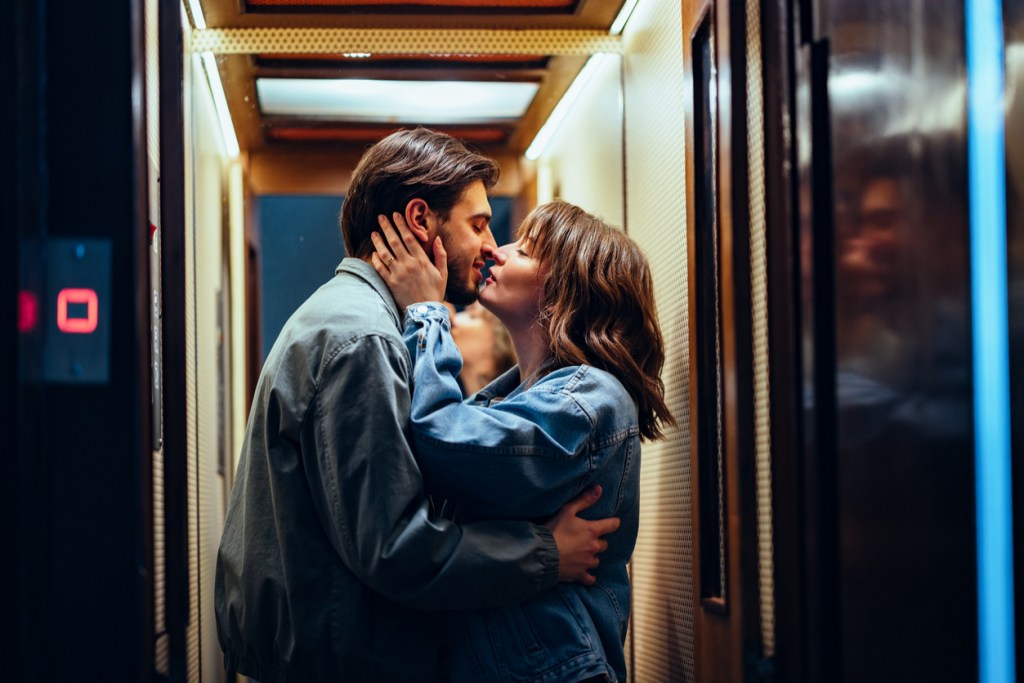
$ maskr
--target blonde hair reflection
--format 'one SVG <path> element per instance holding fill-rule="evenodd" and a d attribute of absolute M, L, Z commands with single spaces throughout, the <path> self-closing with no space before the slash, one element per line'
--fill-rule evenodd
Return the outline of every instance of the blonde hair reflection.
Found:
<path fill-rule="evenodd" d="M 463 368 L 459 376 L 465 396 L 471 396 L 516 364 L 517 360 L 509 333 L 497 317 L 485 309 L 478 303 L 474 303 L 452 316 L 452 336 L 463 358 Z"/>

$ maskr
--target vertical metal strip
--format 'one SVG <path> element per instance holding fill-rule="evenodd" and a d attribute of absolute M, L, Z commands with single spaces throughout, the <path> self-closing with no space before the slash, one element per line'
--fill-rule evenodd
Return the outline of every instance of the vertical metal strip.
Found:
<path fill-rule="evenodd" d="M 998 0 L 978 0 L 966 3 L 968 94 L 968 142 L 975 433 L 979 646 L 979 680 L 983 683 L 1013 683 L 1015 676 L 1010 445 L 1006 225 L 1003 44 L 1001 4 Z"/>
<path fill-rule="evenodd" d="M 186 134 L 188 115 L 183 94 L 187 95 L 189 86 L 182 42 L 188 39 L 182 30 L 182 8 L 176 3 L 160 3 L 160 97 L 161 221 L 162 279 L 161 290 L 163 332 L 168 339 L 186 339 L 186 248 L 188 153 Z M 164 364 L 163 383 L 166 397 L 175 397 L 164 405 L 163 447 L 165 555 L 165 617 L 168 653 L 168 675 L 171 680 L 181 680 L 184 676 L 187 648 L 187 630 L 190 603 L 188 561 L 187 458 L 188 444 L 186 344 L 168 344 L 162 351 Z"/>
<path fill-rule="evenodd" d="M 166 617 L 166 543 L 164 507 L 165 503 L 164 491 L 165 487 L 163 449 L 159 443 L 162 436 L 158 400 L 154 395 L 154 433 L 152 457 L 153 571 L 152 584 L 153 593 L 154 669 L 158 674 L 169 675 L 169 644 Z M 160 85 L 159 44 L 160 39 L 158 3 L 145 3 L 146 54 L 145 59 L 147 148 L 150 174 L 149 214 L 153 225 L 159 225 L 161 213 L 159 184 L 160 160 Z M 158 296 L 160 284 L 160 253 L 158 248 L 151 256 L 151 283 L 154 297 Z M 159 354 L 159 338 L 154 336 L 159 324 L 158 308 L 151 308 L 152 318 L 149 322 L 154 333 L 152 353 Z M 160 232 L 151 238 L 159 246 Z M 154 372 L 159 374 L 159 361 L 157 356 Z"/>
<path fill-rule="evenodd" d="M 713 256 L 712 263 L 714 287 L 715 364 L 716 458 L 717 503 L 719 583 L 719 596 L 723 601 L 727 601 L 727 575 L 725 506 L 724 423 L 723 406 L 721 304 L 721 283 L 718 169 L 718 108 L 716 31 L 714 14 L 710 13 L 705 19 L 711 28 L 710 41 L 710 59 L 711 71 L 709 80 L 712 111 L 710 125 L 711 143 L 710 147 L 711 183 L 711 240 Z"/>
<path fill-rule="evenodd" d="M 749 219 L 751 263 L 751 292 L 754 388 L 756 496 L 760 617 L 763 653 L 767 658 L 775 655 L 775 621 L 772 501 L 768 341 L 765 174 L 760 0 L 746 0 L 746 82 L 747 104 Z"/>

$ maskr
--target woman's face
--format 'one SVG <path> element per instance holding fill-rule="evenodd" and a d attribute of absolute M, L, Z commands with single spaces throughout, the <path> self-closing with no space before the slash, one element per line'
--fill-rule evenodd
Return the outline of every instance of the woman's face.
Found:
<path fill-rule="evenodd" d="M 496 259 L 479 297 L 480 303 L 494 314 L 511 330 L 524 325 L 531 325 L 536 319 L 539 311 L 544 279 L 541 265 L 533 256 L 531 252 L 533 245 L 527 241 L 521 240 L 504 246 L 497 250 Z"/>

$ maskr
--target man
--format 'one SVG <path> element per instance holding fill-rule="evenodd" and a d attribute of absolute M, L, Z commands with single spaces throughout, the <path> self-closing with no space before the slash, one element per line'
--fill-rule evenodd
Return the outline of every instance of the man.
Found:
<path fill-rule="evenodd" d="M 600 494 L 591 491 L 567 506 L 545 526 L 507 521 L 460 525 L 430 516 L 421 474 L 411 452 L 409 426 L 411 363 L 401 339 L 402 313 L 369 261 L 378 216 L 400 211 L 429 251 L 439 236 L 449 256 L 448 298 L 456 303 L 474 301 L 482 267 L 494 249 L 486 191 L 497 181 L 497 165 L 448 136 L 421 129 L 394 133 L 370 148 L 356 167 L 340 219 L 348 255 L 332 279 L 311 296 L 286 323 L 267 359 L 256 390 L 218 556 L 215 599 L 219 637 L 227 669 L 263 681 L 431 681 L 440 679 L 443 624 L 437 612 L 416 611 L 490 607 L 523 601 L 561 580 L 594 581 L 586 570 L 596 565 L 594 554 L 607 546 L 599 537 L 616 529 L 618 519 L 587 522 L 575 516 Z"/>

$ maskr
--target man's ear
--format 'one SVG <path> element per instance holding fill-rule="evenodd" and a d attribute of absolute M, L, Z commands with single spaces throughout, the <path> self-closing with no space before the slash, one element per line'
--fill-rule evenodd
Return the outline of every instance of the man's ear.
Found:
<path fill-rule="evenodd" d="M 404 217 L 409 228 L 425 249 L 433 237 L 432 228 L 436 227 L 436 216 L 424 199 L 414 198 L 407 204 Z"/>

